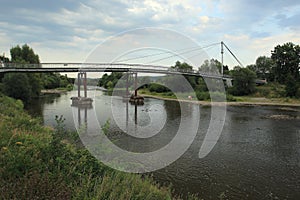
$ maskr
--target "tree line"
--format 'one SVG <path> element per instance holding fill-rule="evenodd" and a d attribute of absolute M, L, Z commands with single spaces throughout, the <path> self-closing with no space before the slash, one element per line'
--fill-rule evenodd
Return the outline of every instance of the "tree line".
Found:
<path fill-rule="evenodd" d="M 233 86 L 229 87 L 225 85 L 227 94 L 238 96 L 251 95 L 257 91 L 256 85 L 260 83 L 267 83 L 282 87 L 284 91 L 279 94 L 283 97 L 300 97 L 300 76 L 299 72 L 300 64 L 300 46 L 290 42 L 282 45 L 277 45 L 271 52 L 271 57 L 263 56 L 259 56 L 256 60 L 256 64 L 249 65 L 244 68 L 240 66 L 235 66 L 231 71 L 227 65 L 223 66 L 223 73 L 232 77 L 233 79 Z M 167 82 L 174 84 L 179 92 L 182 86 L 174 77 L 166 75 L 155 82 L 147 86 L 150 91 L 159 93 L 164 92 L 170 92 L 170 90 L 161 85 Z M 196 92 L 199 100 L 206 99 L 200 96 L 209 91 L 203 77 L 184 76 Z M 221 74 L 222 63 L 215 59 L 210 60 L 206 60 L 198 69 L 199 72 L 209 74 Z M 113 88 L 117 82 L 122 77 L 123 73 L 104 74 L 103 76 L 99 81 L 99 86 L 107 88 Z M 193 70 L 193 67 L 186 63 L 177 61 L 174 66 L 170 66 L 170 70 L 185 71 Z M 159 84 L 159 82 L 163 83 Z"/>
<path fill-rule="evenodd" d="M 261 56 L 256 59 L 256 63 L 243 68 L 240 66 L 236 66 L 230 71 L 228 66 L 223 66 L 223 70 L 224 74 L 229 75 L 233 78 L 233 87 L 226 87 L 227 93 L 235 96 L 250 95 L 257 91 L 255 79 L 263 79 L 270 84 L 274 84 L 282 89 L 280 96 L 293 97 L 300 97 L 300 76 L 299 72 L 300 64 L 300 46 L 289 42 L 282 45 L 277 45 L 271 52 L 271 56 Z M 74 80 L 58 73 L 27 73 L 9 73 L 5 74 L 0 74 L 0 92 L 17 99 L 21 99 L 26 104 L 33 98 L 40 96 L 42 89 L 51 89 L 61 87 L 67 87 L 72 88 Z M 22 46 L 18 45 L 10 49 L 11 59 L 4 56 L 0 56 L 1 64 L 6 63 L 35 64 L 40 64 L 39 56 L 26 44 Z M 205 99 L 210 96 L 207 94 L 208 90 L 206 83 L 201 77 L 184 76 L 196 92 L 198 99 Z M 165 83 L 174 84 L 177 91 L 183 90 L 182 85 L 175 79 L 170 76 L 165 76 L 156 80 L 157 83 L 147 85 L 148 89 L 155 92 L 170 92 L 169 88 L 165 88 L 158 82 Z M 220 73 L 222 65 L 217 59 L 211 59 L 204 62 L 198 69 L 201 73 Z M 119 72 L 114 72 L 109 75 L 105 74 L 99 81 L 98 85 L 107 88 L 114 88 L 114 87 L 123 74 Z M 174 66 L 169 67 L 171 70 L 186 71 L 193 70 L 193 67 L 186 63 L 177 61 Z M 143 77 L 143 82 L 149 82 L 148 77 Z M 35 65 L 36 68 L 41 66 Z"/>
<path fill-rule="evenodd" d="M 6 95 L 14 98 L 22 100 L 25 104 L 29 103 L 32 98 L 40 97 L 42 88 L 43 89 L 66 88 L 73 88 L 74 79 L 69 78 L 65 75 L 61 75 L 58 73 L 8 73 L 4 74 L 1 74 L 0 81 L 1 79 L 0 87 L 0 91 Z M 1 63 L 33 64 L 40 64 L 40 60 L 38 55 L 33 51 L 33 49 L 26 44 L 22 46 L 18 45 L 10 49 L 11 59 L 3 56 L 0 56 Z M 38 65 L 31 65 L 34 67 L 41 67 Z"/>

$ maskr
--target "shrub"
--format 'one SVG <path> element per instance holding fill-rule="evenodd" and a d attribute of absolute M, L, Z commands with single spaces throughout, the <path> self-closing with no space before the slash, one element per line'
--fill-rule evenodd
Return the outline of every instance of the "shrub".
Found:
<path fill-rule="evenodd" d="M 159 187 L 148 177 L 142 179 L 139 175 L 125 173 L 114 170 L 104 165 L 95 158 L 85 149 L 74 145 L 73 135 L 64 129 L 63 121 L 63 117 L 56 117 L 57 125 L 55 130 L 41 126 L 39 120 L 33 119 L 21 109 L 20 103 L 8 97 L 0 96 L 0 113 L 1 117 L 0 124 L 0 199 L 103 199 L 171 199 L 171 192 L 169 187 Z"/>
<path fill-rule="evenodd" d="M 169 92 L 170 90 L 164 86 L 156 83 L 151 83 L 149 86 L 149 91 L 152 92 L 162 93 L 165 92 Z"/>
<path fill-rule="evenodd" d="M 196 95 L 198 100 L 209 100 L 210 99 L 210 95 L 209 92 L 204 92 L 196 91 Z"/>

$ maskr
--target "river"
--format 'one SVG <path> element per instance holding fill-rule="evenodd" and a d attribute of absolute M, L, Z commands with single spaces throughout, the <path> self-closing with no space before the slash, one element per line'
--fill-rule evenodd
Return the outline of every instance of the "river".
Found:
<path fill-rule="evenodd" d="M 176 194 L 185 195 L 189 193 L 194 193 L 205 199 L 300 199 L 300 107 L 268 106 L 227 106 L 225 124 L 221 136 L 213 149 L 205 158 L 199 159 L 198 154 L 211 117 L 211 108 L 207 106 L 200 106 L 195 104 L 185 103 L 185 109 L 192 113 L 182 116 L 179 103 L 175 101 L 166 101 L 149 98 L 145 99 L 145 105 L 137 107 L 128 104 L 127 115 L 125 103 L 121 101 L 113 106 L 109 98 L 98 91 L 94 97 L 94 107 L 79 112 L 82 118 L 87 117 L 87 124 L 91 118 L 90 112 L 95 112 L 102 126 L 109 119 L 114 119 L 109 111 L 112 105 L 120 114 L 116 117 L 122 118 L 125 124 L 125 116 L 139 125 L 152 125 L 151 129 L 158 130 L 158 126 L 163 126 L 158 135 L 140 143 L 137 139 L 124 135 L 114 120 L 110 120 L 110 132 L 116 133 L 111 137 L 123 140 L 127 144 L 133 141 L 141 145 L 130 145 L 132 151 L 146 151 L 160 148 L 168 143 L 177 132 L 181 116 L 186 120 L 193 120 L 193 109 L 200 107 L 200 122 L 196 137 L 188 150 L 180 158 L 170 165 L 152 173 L 154 179 L 162 184 L 172 184 Z M 49 95 L 34 101 L 29 109 L 29 113 L 37 117 L 41 117 L 45 125 L 55 126 L 55 115 L 64 115 L 66 128 L 75 131 L 76 120 L 74 120 L 71 106 L 70 96 L 77 96 L 75 91 L 60 95 Z M 150 120 L 156 120 L 156 126 Z M 127 148 L 120 143 L 120 147 Z"/>

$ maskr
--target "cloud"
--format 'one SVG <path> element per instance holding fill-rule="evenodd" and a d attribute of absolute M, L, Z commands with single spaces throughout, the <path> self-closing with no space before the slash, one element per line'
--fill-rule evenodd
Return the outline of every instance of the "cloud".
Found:
<path fill-rule="evenodd" d="M 247 64 L 254 61 L 258 55 L 273 48 L 271 45 L 289 41 L 297 43 L 299 34 L 300 4 L 298 0 L 276 0 L 269 2 L 258 0 L 205 0 L 201 1 L 187 0 L 183 1 L 179 0 L 112 0 L 108 1 L 84 0 L 79 2 L 74 0 L 59 0 L 49 1 L 27 0 L 20 1 L 14 0 L 3 0 L 0 9 L 0 17 L 1 47 L 9 49 L 12 45 L 26 43 L 35 45 L 42 54 L 42 59 L 48 60 L 52 58 L 78 59 L 84 57 L 92 49 L 107 38 L 124 31 L 141 27 L 161 27 L 175 30 L 196 40 L 200 45 L 218 42 L 223 40 L 239 52 Z M 78 52 L 85 55 L 81 57 Z"/>

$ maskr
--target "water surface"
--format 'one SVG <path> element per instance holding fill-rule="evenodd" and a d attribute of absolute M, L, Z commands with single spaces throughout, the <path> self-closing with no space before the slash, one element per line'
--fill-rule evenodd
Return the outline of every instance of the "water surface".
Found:
<path fill-rule="evenodd" d="M 73 111 L 76 117 L 80 116 L 80 120 L 89 122 L 94 121 L 92 113 L 95 112 L 100 124 L 104 125 L 106 121 L 110 119 L 110 126 L 111 138 L 116 144 L 125 149 L 136 152 L 146 152 L 158 149 L 167 144 L 176 135 L 181 118 L 193 121 L 196 107 L 200 107 L 200 122 L 196 138 L 186 153 L 179 159 L 167 167 L 157 171 L 153 172 L 154 179 L 161 183 L 171 183 L 177 194 L 185 195 L 189 193 L 195 193 L 205 199 L 300 199 L 300 107 L 260 106 L 228 106 L 224 127 L 220 139 L 210 154 L 202 159 L 198 158 L 199 150 L 207 130 L 211 115 L 211 107 L 185 103 L 183 108 L 188 111 L 182 114 L 178 102 L 153 99 L 146 99 L 144 106 L 136 107 L 126 103 L 121 99 L 111 102 L 110 97 L 106 96 L 99 92 L 95 94 L 93 107 L 84 109 L 71 108 L 70 96 L 76 96 L 76 92 L 70 92 L 65 95 L 55 96 L 49 96 L 38 100 L 30 107 L 29 112 L 42 118 L 45 125 L 55 126 L 55 115 L 63 115 L 66 119 L 65 124 L 68 129 L 75 130 L 75 125 L 78 121 L 73 119 Z M 159 130 L 159 134 L 153 136 L 148 139 L 139 139 L 124 133 L 123 129 L 128 121 L 139 126 L 148 126 L 155 131 Z M 133 134 L 142 134 L 137 127 L 131 126 L 129 128 Z M 111 106 L 117 111 L 113 117 Z M 122 122 L 117 125 L 114 118 Z M 154 119 L 156 120 L 155 125 L 152 124 Z"/>

